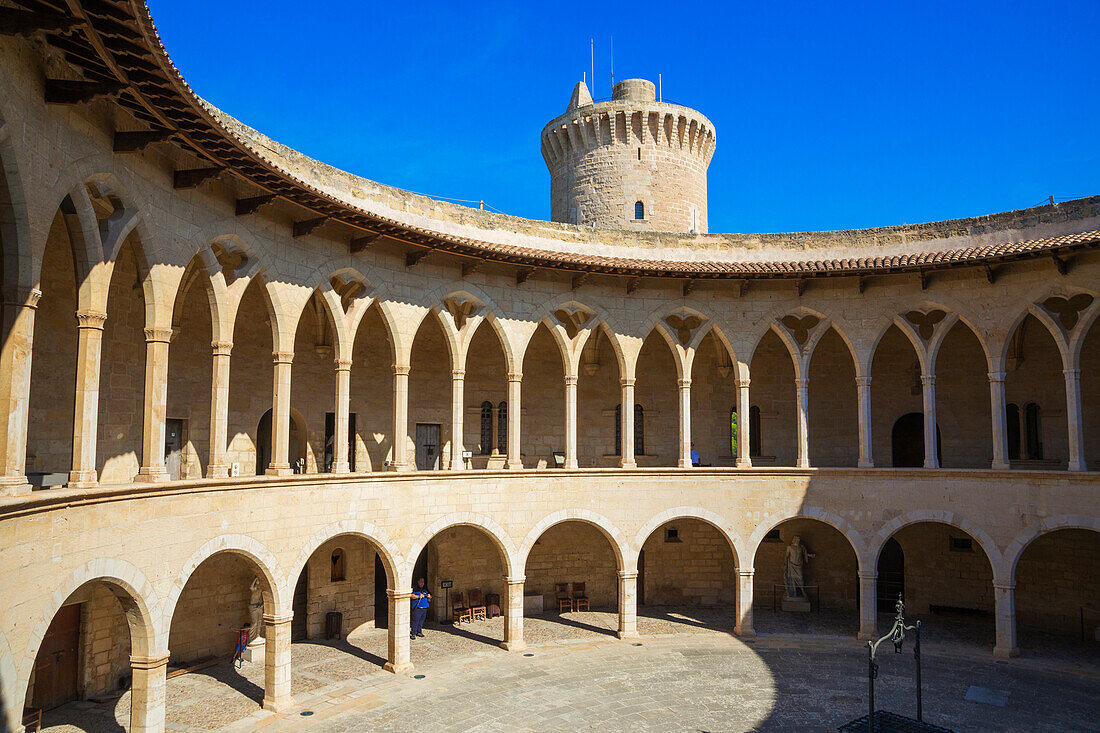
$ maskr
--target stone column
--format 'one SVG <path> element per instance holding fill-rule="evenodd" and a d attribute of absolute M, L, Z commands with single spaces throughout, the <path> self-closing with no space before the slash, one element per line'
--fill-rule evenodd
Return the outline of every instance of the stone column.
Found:
<path fill-rule="evenodd" d="M 797 436 L 797 452 L 796 467 L 805 468 L 810 467 L 809 452 L 808 415 L 808 378 L 797 378 L 796 383 L 796 414 Z"/>
<path fill-rule="evenodd" d="M 96 468 L 98 413 L 103 332 L 107 314 L 94 311 L 78 311 L 76 315 L 78 322 L 78 354 L 75 397 L 73 449 L 73 463 L 68 484 L 69 488 L 90 488 L 97 484 Z"/>
<path fill-rule="evenodd" d="M 336 379 L 333 460 L 332 473 L 350 473 L 349 452 L 350 384 L 352 360 L 348 359 L 335 359 Z"/>
<path fill-rule="evenodd" d="M 858 409 L 859 450 L 858 467 L 863 468 L 873 467 L 871 408 L 871 376 L 860 376 L 856 378 Z"/>
<path fill-rule="evenodd" d="M 637 571 L 619 571 L 619 593 L 618 638 L 623 639 L 640 638 L 637 629 Z"/>
<path fill-rule="evenodd" d="M 271 447 L 272 445 L 271 462 L 266 472 L 267 475 L 289 475 L 294 473 L 289 461 L 290 400 L 293 352 L 273 352 L 274 367 Z"/>
<path fill-rule="evenodd" d="M 229 466 L 227 462 L 228 432 L 228 407 L 232 342 L 224 341 L 215 341 L 211 343 L 213 354 L 210 441 L 210 456 L 207 471 L 207 478 L 225 478 L 229 476 Z"/>
<path fill-rule="evenodd" d="M 679 390 L 679 453 L 678 468 L 692 468 L 691 457 L 691 396 L 690 391 L 691 379 L 679 379 L 677 383 Z"/>
<path fill-rule="evenodd" d="M 462 457 L 464 449 L 464 369 L 454 369 L 451 373 L 451 395 L 452 399 L 451 410 L 451 469 L 456 471 L 465 469 L 465 463 Z"/>
<path fill-rule="evenodd" d="M 166 671 L 169 655 L 165 653 L 154 656 L 141 656 L 131 655 L 130 663 L 132 674 L 130 728 L 131 733 L 162 733 L 165 729 L 165 703 Z"/>
<path fill-rule="evenodd" d="M 146 328 L 144 331 L 147 345 L 145 371 L 143 425 L 142 464 L 134 481 L 157 482 L 166 481 L 170 479 L 165 466 L 165 450 L 169 346 L 173 336 L 172 328 Z"/>
<path fill-rule="evenodd" d="M 754 638 L 756 634 L 753 625 L 754 568 L 740 568 L 736 570 L 738 578 L 736 610 L 737 619 L 735 624 L 734 633 L 743 638 Z"/>
<path fill-rule="evenodd" d="M 387 671 L 397 674 L 413 670 L 410 653 L 411 609 L 411 602 L 412 594 L 408 592 L 397 592 L 391 589 L 387 589 L 389 605 L 388 616 L 388 660 L 382 667 Z"/>
<path fill-rule="evenodd" d="M 937 447 L 937 433 L 935 395 L 935 374 L 922 374 L 921 379 L 922 385 L 924 414 L 924 449 L 925 457 L 924 468 L 939 468 L 939 459 Z"/>
<path fill-rule="evenodd" d="M 564 377 L 565 389 L 565 468 L 578 468 L 577 451 L 577 393 L 578 375 L 567 375 Z"/>
<path fill-rule="evenodd" d="M 263 708 L 275 712 L 284 712 L 292 706 L 293 702 L 291 695 L 291 615 L 265 614 L 263 614 L 265 643 L 265 674 Z"/>
<path fill-rule="evenodd" d="M 513 578 L 505 576 L 506 598 L 504 640 L 501 644 L 502 648 L 511 651 L 522 651 L 527 647 L 523 637 L 523 627 L 524 611 L 523 606 L 525 577 Z"/>
<path fill-rule="evenodd" d="M 507 469 L 523 469 L 520 446 L 521 418 L 521 402 L 522 372 L 510 372 L 507 374 L 508 384 L 507 423 L 508 427 L 507 442 Z"/>
<path fill-rule="evenodd" d="M 996 641 L 993 652 L 995 656 L 1005 658 L 1017 656 L 1019 652 L 1017 645 L 1016 632 L 1016 624 L 1014 600 L 1015 583 L 994 582 Z"/>
<path fill-rule="evenodd" d="M 3 344 L 0 350 L 0 451 L 0 495 L 29 491 L 30 487 L 25 474 L 26 450 L 30 400 L 30 384 L 35 310 L 42 291 L 34 289 L 14 301 L 3 304 L 2 322 Z"/>
<path fill-rule="evenodd" d="M 862 641 L 869 641 L 876 638 L 877 616 L 877 570 L 873 571 L 859 571 L 859 616 L 860 620 L 857 638 Z"/>
<path fill-rule="evenodd" d="M 635 429 L 634 416 L 635 394 L 635 378 L 621 378 L 621 399 L 620 416 L 621 426 L 620 467 L 625 468 L 637 468 L 635 453 Z"/>
<path fill-rule="evenodd" d="M 410 366 L 394 364 L 392 367 L 394 376 L 393 389 L 394 402 L 393 411 L 393 418 L 394 432 L 393 436 L 391 470 L 399 472 L 411 471 L 413 467 L 409 464 L 408 455 L 408 385 Z"/>
<path fill-rule="evenodd" d="M 738 440 L 737 445 L 736 468 L 751 468 L 752 464 L 750 455 L 751 439 L 750 415 L 751 409 L 749 388 L 751 380 L 743 377 L 737 384 L 738 398 Z"/>
<path fill-rule="evenodd" d="M 988 372 L 987 376 L 990 384 L 990 396 L 992 431 L 992 442 L 993 454 L 991 466 L 992 470 L 1006 470 L 1010 468 L 1008 457 L 1006 407 L 1005 398 L 1005 386 L 1006 372 L 1000 371 L 998 372 Z"/>
<path fill-rule="evenodd" d="M 1068 447 L 1069 456 L 1068 471 L 1086 471 L 1086 464 L 1084 454 L 1084 445 L 1082 404 L 1080 388 L 1080 369 L 1074 369 L 1063 370 L 1067 407 Z"/>

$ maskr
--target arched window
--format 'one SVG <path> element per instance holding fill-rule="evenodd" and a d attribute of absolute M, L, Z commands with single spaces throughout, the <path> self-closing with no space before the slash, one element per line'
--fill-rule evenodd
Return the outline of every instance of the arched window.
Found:
<path fill-rule="evenodd" d="M 754 405 L 750 407 L 749 428 L 750 456 L 757 457 L 761 455 L 761 415 L 759 406 Z"/>
<path fill-rule="evenodd" d="M 493 407 L 491 401 L 485 401 L 481 404 L 480 423 L 480 455 L 487 455 L 491 453 L 492 447 L 492 427 Z"/>
<path fill-rule="evenodd" d="M 636 404 L 634 410 L 634 451 L 636 456 L 645 455 L 644 424 L 644 410 L 641 404 Z"/>
<path fill-rule="evenodd" d="M 645 207 L 643 201 L 637 201 L 634 206 L 634 216 L 635 220 L 643 220 L 645 217 Z"/>
<path fill-rule="evenodd" d="M 738 451 L 738 419 L 736 407 L 730 407 L 730 455 L 736 458 Z"/>
<path fill-rule="evenodd" d="M 345 560 L 345 554 L 341 547 L 333 550 L 331 555 L 330 582 L 344 581 L 346 577 Z"/>
<path fill-rule="evenodd" d="M 1020 410 L 1018 405 L 1014 403 L 1010 403 L 1006 405 L 1006 433 L 1008 449 L 1008 459 L 1017 461 L 1020 457 L 1020 440 L 1021 436 L 1020 423 Z"/>
<path fill-rule="evenodd" d="M 1041 437 L 1041 407 L 1032 401 L 1025 406 L 1026 453 L 1029 460 L 1041 460 L 1043 456 L 1043 449 Z"/>
<path fill-rule="evenodd" d="M 497 422 L 498 424 L 497 449 L 498 453 L 503 454 L 507 454 L 508 434 L 508 420 L 507 415 L 508 409 L 508 405 L 506 401 L 501 401 L 498 406 Z"/>
<path fill-rule="evenodd" d="M 622 452 L 622 407 L 621 403 L 615 406 L 614 423 L 614 432 L 615 438 L 614 451 L 614 455 L 621 456 Z"/>

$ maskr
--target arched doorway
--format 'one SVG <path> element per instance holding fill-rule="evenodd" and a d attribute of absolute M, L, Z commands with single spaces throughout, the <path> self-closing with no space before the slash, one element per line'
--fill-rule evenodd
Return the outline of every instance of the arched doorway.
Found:
<path fill-rule="evenodd" d="M 305 430 L 302 417 L 292 409 L 289 430 L 289 448 L 288 453 L 292 469 L 297 473 L 305 473 L 306 457 Z M 257 429 L 256 464 L 256 475 L 264 475 L 271 461 L 272 410 L 268 409 L 259 421 Z"/>
<path fill-rule="evenodd" d="M 904 415 L 895 422 L 891 431 L 892 467 L 924 467 L 924 417 L 922 413 L 912 412 Z M 941 437 L 939 428 L 937 425 L 937 453 L 940 453 Z"/>

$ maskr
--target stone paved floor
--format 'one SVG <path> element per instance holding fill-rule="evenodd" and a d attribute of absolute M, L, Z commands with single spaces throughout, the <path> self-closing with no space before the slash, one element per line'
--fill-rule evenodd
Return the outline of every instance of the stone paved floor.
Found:
<path fill-rule="evenodd" d="M 811 614 L 803 617 L 757 610 L 758 640 L 747 644 L 726 632 L 734 624 L 730 611 L 647 607 L 639 619 L 640 646 L 614 638 L 615 614 L 598 611 L 524 619 L 529 656 L 505 652 L 495 646 L 503 637 L 502 618 L 457 627 L 427 628 L 427 638 L 412 642 L 412 658 L 421 680 L 382 672 L 387 639 L 385 630 L 362 630 L 341 643 L 306 642 L 293 644 L 295 710 L 280 717 L 261 710 L 263 668 L 256 663 L 237 670 L 227 663 L 169 680 L 167 692 L 167 728 L 176 731 L 314 730 L 333 733 L 371 728 L 394 731 L 481 730 L 823 730 L 860 714 L 866 703 L 866 647 L 851 636 L 858 624 L 854 614 Z M 925 621 L 924 671 L 927 719 L 963 731 L 1100 730 L 1090 713 L 1100 692 L 1100 646 L 1061 637 L 1023 637 L 1021 658 L 1007 662 L 991 658 L 992 622 L 935 617 Z M 121 731 L 129 716 L 129 694 L 111 701 L 74 703 L 46 713 L 47 731 Z M 903 656 L 885 655 L 878 689 L 881 700 L 898 699 L 898 712 L 912 712 L 912 656 Z M 970 684 L 1010 692 L 1008 706 L 1000 708 L 963 701 Z M 882 616 L 879 628 L 887 629 L 890 617 Z"/>

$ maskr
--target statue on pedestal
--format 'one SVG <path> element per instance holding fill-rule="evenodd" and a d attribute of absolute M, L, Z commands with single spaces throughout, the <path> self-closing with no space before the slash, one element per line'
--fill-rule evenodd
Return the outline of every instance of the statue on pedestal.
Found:
<path fill-rule="evenodd" d="M 248 645 L 253 646 L 259 645 L 264 643 L 264 624 L 263 620 L 264 602 L 260 582 L 258 578 L 254 578 L 250 586 L 251 595 L 249 604 L 250 626 L 250 635 Z"/>
<path fill-rule="evenodd" d="M 784 568 L 784 575 L 786 586 L 786 599 L 805 598 L 805 580 L 804 569 L 809 559 L 816 557 L 801 543 L 800 536 L 795 535 L 786 550 Z"/>

